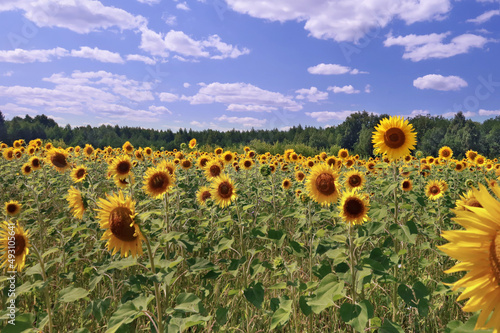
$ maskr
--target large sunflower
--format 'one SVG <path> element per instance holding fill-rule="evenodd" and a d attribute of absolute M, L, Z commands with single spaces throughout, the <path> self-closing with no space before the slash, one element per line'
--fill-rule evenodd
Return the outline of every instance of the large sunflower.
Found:
<path fill-rule="evenodd" d="M 29 241 L 29 231 L 25 231 L 18 223 L 8 222 L 3 221 L 0 231 L 0 252 L 3 255 L 0 257 L 1 263 L 0 268 L 6 266 L 7 271 L 22 271 L 25 265 L 25 261 L 26 257 L 29 253 L 29 248 L 31 245 Z"/>
<path fill-rule="evenodd" d="M 85 206 L 80 191 L 72 186 L 71 187 L 68 191 L 68 195 L 66 199 L 71 209 L 71 212 L 75 218 L 82 219 L 85 210 Z"/>
<path fill-rule="evenodd" d="M 467 206 L 467 210 L 454 210 L 456 216 L 453 220 L 466 229 L 444 231 L 441 236 L 450 242 L 438 248 L 459 261 L 454 267 L 449 269 L 444 273 L 453 273 L 461 271 L 469 271 L 462 278 L 453 284 L 453 290 L 465 288 L 458 298 L 459 301 L 469 298 L 462 309 L 467 312 L 481 311 L 476 323 L 476 329 L 493 328 L 495 333 L 500 330 L 500 308 L 497 303 L 500 298 L 500 202 L 490 195 L 485 187 L 481 183 L 478 190 L 472 188 L 472 193 L 481 207 L 475 206 Z M 500 191 L 494 191 L 499 196 Z"/>
<path fill-rule="evenodd" d="M 416 142 L 416 132 L 413 131 L 413 126 L 408 121 L 399 116 L 391 117 L 383 119 L 375 129 L 372 136 L 372 141 L 377 152 L 385 153 L 390 159 L 395 160 L 410 154 L 410 150 L 415 148 Z"/>
<path fill-rule="evenodd" d="M 166 168 L 160 166 L 156 168 L 148 168 L 144 177 L 143 185 L 144 183 L 143 189 L 146 193 L 148 195 L 154 198 L 157 198 L 163 195 L 167 192 L 169 188 L 173 186 L 174 179 Z"/>
<path fill-rule="evenodd" d="M 46 159 L 48 163 L 49 163 L 59 172 L 64 172 L 70 169 L 72 167 L 71 166 L 67 159 L 68 157 L 68 153 L 63 149 L 57 148 L 53 148 L 48 151 Z"/>
<path fill-rule="evenodd" d="M 108 173 L 109 171 L 110 175 L 115 176 L 121 179 L 128 177 L 131 172 L 132 167 L 132 163 L 130 157 L 127 155 L 121 155 L 123 156 L 116 157 L 112 162 L 108 168 Z"/>
<path fill-rule="evenodd" d="M 135 223 L 134 219 L 136 215 L 135 210 L 135 203 L 130 196 L 125 198 L 121 190 L 118 194 L 113 193 L 112 195 L 106 194 L 107 199 L 99 198 L 97 213 L 101 228 L 106 230 L 101 239 L 102 240 L 107 240 L 107 249 L 112 252 L 112 256 L 119 251 L 122 257 L 127 257 L 131 253 L 134 258 L 137 254 L 142 255 L 142 241 L 145 239 L 140 230 L 139 226 Z"/>
<path fill-rule="evenodd" d="M 205 171 L 205 175 L 208 180 L 210 181 L 221 175 L 223 168 L 223 164 L 218 161 L 217 159 L 213 159 L 206 163 Z"/>
<path fill-rule="evenodd" d="M 369 219 L 367 215 L 368 210 L 369 206 L 368 200 L 366 196 L 358 194 L 357 190 L 353 189 L 343 194 L 341 202 L 339 207 L 339 216 L 347 222 L 347 223 L 360 225 Z"/>
<path fill-rule="evenodd" d="M 456 206 L 455 210 L 470 210 L 466 207 L 468 206 L 477 207 L 483 207 L 480 203 L 476 198 L 472 190 L 469 190 L 467 193 L 460 195 L 460 199 L 456 200 L 455 204 Z"/>
<path fill-rule="evenodd" d="M 216 204 L 223 208 L 230 205 L 232 201 L 236 200 L 236 190 L 232 181 L 229 177 L 225 175 L 221 175 L 213 180 L 211 187 L 210 193 L 212 198 L 214 199 Z"/>
<path fill-rule="evenodd" d="M 310 197 L 322 205 L 329 205 L 337 201 L 339 196 L 338 185 L 337 178 L 338 180 L 338 175 L 327 163 L 322 163 L 314 166 L 306 180 L 306 188 Z"/>

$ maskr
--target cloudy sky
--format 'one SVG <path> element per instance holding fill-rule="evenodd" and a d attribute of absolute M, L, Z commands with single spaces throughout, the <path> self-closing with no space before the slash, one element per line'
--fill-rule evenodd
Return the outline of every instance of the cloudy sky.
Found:
<path fill-rule="evenodd" d="M 126 1 L 96 0 L 0 0 L 0 110 L 10 119 L 15 116 L 46 114 L 61 124 L 73 126 L 111 124 L 161 129 L 171 128 L 216 129 L 286 128 L 295 125 L 322 127 L 340 124 L 350 113 L 362 110 L 375 113 L 409 116 L 421 114 L 452 116 L 461 109 L 469 118 L 479 121 L 500 115 L 500 2 L 496 0 L 363 0 L 130 0 Z"/>

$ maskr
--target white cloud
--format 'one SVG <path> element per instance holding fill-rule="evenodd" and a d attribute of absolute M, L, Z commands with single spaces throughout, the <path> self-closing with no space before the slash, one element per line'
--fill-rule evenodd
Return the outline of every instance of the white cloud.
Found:
<path fill-rule="evenodd" d="M 185 88 L 189 88 L 190 87 L 190 83 L 186 82 L 184 83 L 183 84 L 184 89 Z"/>
<path fill-rule="evenodd" d="M 163 92 L 159 94 L 159 97 L 162 102 L 173 102 L 178 100 L 179 98 L 179 96 L 175 94 L 166 92 Z"/>
<path fill-rule="evenodd" d="M 428 110 L 416 109 L 412 111 L 408 117 L 425 116 L 430 114 L 430 112 Z"/>
<path fill-rule="evenodd" d="M 134 29 L 146 24 L 146 19 L 141 16 L 135 16 L 122 9 L 104 5 L 100 2 L 95 0 L 75 0 L 71 1 L 49 0 L 40 1 L 24 0 L 17 0 L 15 1 L 8 1 L 0 6 L 0 11 L 21 10 L 26 18 L 34 23 L 39 27 L 54 27 L 65 28 L 83 34 L 113 27 L 117 27 L 122 30 L 127 29 Z"/>
<path fill-rule="evenodd" d="M 334 93 L 338 93 L 355 94 L 360 93 L 360 90 L 356 90 L 352 85 L 345 85 L 347 86 L 340 87 L 336 86 L 330 87 L 327 88 L 328 91 L 333 91 Z"/>
<path fill-rule="evenodd" d="M 442 117 L 449 118 L 453 117 L 458 113 L 456 112 L 448 112 L 441 115 L 444 116 Z M 464 117 L 472 117 L 476 116 L 476 113 L 471 111 L 466 111 L 468 112 L 463 112 Z"/>
<path fill-rule="evenodd" d="M 160 0 L 136 0 L 139 2 L 144 4 L 153 5 L 158 4 L 162 1 Z"/>
<path fill-rule="evenodd" d="M 141 30 L 142 34 L 140 48 L 152 54 L 164 57 L 168 56 L 168 51 L 177 53 L 182 56 L 180 60 L 187 60 L 183 57 L 208 58 L 215 59 L 236 58 L 242 55 L 248 54 L 250 50 L 246 48 L 240 50 L 238 47 L 222 42 L 218 35 L 212 35 L 204 40 L 195 40 L 181 31 L 171 30 L 165 34 L 157 33 L 144 27 Z"/>
<path fill-rule="evenodd" d="M 286 110 L 293 111 L 298 111 L 302 109 L 302 105 L 293 100 L 292 96 L 285 96 L 280 93 L 268 91 L 247 83 L 224 83 L 214 82 L 207 85 L 201 86 L 197 94 L 193 96 L 182 98 L 190 101 L 191 104 L 207 104 L 216 102 L 226 104 L 251 105 L 270 107 L 280 107 Z"/>
<path fill-rule="evenodd" d="M 343 111 L 330 111 L 310 112 L 306 112 L 306 115 L 314 119 L 319 122 L 326 122 L 332 120 L 337 120 L 341 121 L 345 120 L 348 116 L 359 111 L 355 111 L 345 110 Z"/>
<path fill-rule="evenodd" d="M 409 59 L 415 62 L 431 58 L 446 58 L 469 52 L 470 49 L 475 48 L 482 48 L 489 40 L 482 36 L 471 34 L 463 34 L 454 38 L 448 43 L 443 43 L 443 40 L 451 34 L 449 32 L 438 34 L 434 33 L 427 35 L 416 35 L 412 34 L 405 36 L 397 36 L 399 37 L 388 36 L 384 43 L 386 47 L 397 45 L 404 46 L 405 50 L 403 57 L 405 59 Z"/>
<path fill-rule="evenodd" d="M 315 38 L 324 39 L 333 39 L 339 42 L 345 41 L 357 42 L 368 33 L 384 27 L 394 19 L 401 19 L 409 24 L 426 21 L 443 19 L 451 9 L 450 0 L 423 0 L 419 1 L 411 0 L 377 0 L 357 1 L 335 0 L 263 0 L 259 1 L 237 0 L 227 0 L 228 7 L 237 12 L 247 14 L 253 17 L 280 22 L 290 21 L 305 22 L 304 28 Z"/>
<path fill-rule="evenodd" d="M 2 76 L 7 77 L 8 77 L 12 76 L 14 72 L 12 71 L 8 71 L 4 73 L 3 72 Z"/>
<path fill-rule="evenodd" d="M 39 113 L 38 112 L 38 111 L 34 109 L 17 105 L 12 103 L 6 103 L 8 104 L 0 105 L 0 109 L 4 115 L 10 116 L 19 115 L 23 115 L 28 114 L 30 115 Z"/>
<path fill-rule="evenodd" d="M 367 84 L 364 89 L 364 92 L 367 93 L 371 93 L 371 85 L 369 84 Z"/>
<path fill-rule="evenodd" d="M 178 3 L 176 6 L 176 8 L 182 10 L 187 11 L 191 10 L 190 9 L 186 2 L 182 2 L 184 3 Z"/>
<path fill-rule="evenodd" d="M 149 110 L 154 112 L 163 113 L 167 113 L 171 115 L 172 115 L 172 112 L 167 108 L 163 106 L 157 106 L 151 105 L 150 107 L 149 105 Z"/>
<path fill-rule="evenodd" d="M 165 11 L 162 15 L 162 20 L 168 25 L 173 26 L 177 24 L 177 20 L 176 16 L 170 14 L 166 12 Z"/>
<path fill-rule="evenodd" d="M 298 94 L 295 99 L 306 99 L 310 102 L 317 102 L 321 100 L 325 100 L 328 99 L 328 92 L 323 92 L 319 91 L 316 87 L 312 87 L 308 89 L 307 88 L 303 88 L 295 91 Z"/>
<path fill-rule="evenodd" d="M 68 56 L 68 51 L 63 48 L 58 47 L 53 49 L 41 50 L 25 50 L 21 49 L 9 50 L 0 50 L 0 62 L 21 63 L 43 62 L 47 62 L 52 61 L 53 58 L 58 58 Z"/>
<path fill-rule="evenodd" d="M 223 121 L 228 122 L 232 124 L 236 124 L 241 125 L 244 127 L 262 127 L 266 124 L 267 120 L 265 119 L 260 119 L 249 117 L 229 117 L 225 115 L 223 115 L 223 116 L 215 118 L 216 121 Z"/>
<path fill-rule="evenodd" d="M 458 90 L 468 85 L 466 81 L 461 78 L 457 76 L 444 76 L 436 74 L 430 74 L 418 78 L 413 81 L 414 86 L 419 89 L 432 89 L 442 91 L 447 91 Z"/>
<path fill-rule="evenodd" d="M 481 109 L 478 111 L 480 116 L 499 116 L 500 114 L 500 110 L 489 110 Z M 1 106 L 0 108 L 1 110 Z"/>
<path fill-rule="evenodd" d="M 156 64 L 156 61 L 153 59 L 149 57 L 141 55 L 135 54 L 130 54 L 128 55 L 127 56 L 127 61 L 140 61 L 146 63 L 144 64 L 152 65 Z"/>
<path fill-rule="evenodd" d="M 330 64 L 320 63 L 320 64 L 310 67 L 307 69 L 310 74 L 331 75 L 336 75 L 349 73 L 354 75 L 359 74 L 365 74 L 369 73 L 364 71 L 360 71 L 357 69 L 352 69 L 349 67 L 336 64 Z"/>
<path fill-rule="evenodd" d="M 484 23 L 488 21 L 493 17 L 499 15 L 500 15 L 500 10 L 491 10 L 484 13 L 473 19 L 468 19 L 467 22 L 476 23 L 476 24 L 480 24 Z"/>
<path fill-rule="evenodd" d="M 258 105 L 252 105 L 234 104 L 230 104 L 227 108 L 228 111 L 241 112 L 270 112 L 278 109 L 277 107 Z"/>
<path fill-rule="evenodd" d="M 101 50 L 96 47 L 92 48 L 84 46 L 77 50 L 71 50 L 71 56 L 74 57 L 84 58 L 97 60 L 102 62 L 115 63 L 125 63 L 119 53 L 112 52 L 107 50 Z"/>

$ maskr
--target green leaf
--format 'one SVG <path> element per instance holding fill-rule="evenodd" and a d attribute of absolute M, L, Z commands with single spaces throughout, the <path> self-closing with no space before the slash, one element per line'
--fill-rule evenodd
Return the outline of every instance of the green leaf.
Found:
<path fill-rule="evenodd" d="M 466 333 L 475 332 L 473 333 L 479 332 L 486 333 L 486 332 L 490 333 L 494 330 L 493 329 L 481 330 L 482 329 L 476 330 L 474 330 L 479 314 L 477 314 L 471 317 L 470 317 L 468 321 L 464 323 L 461 322 L 457 320 L 451 321 L 447 324 L 445 331 L 445 333 Z"/>
<path fill-rule="evenodd" d="M 293 301 L 284 299 L 280 301 L 280 306 L 273 315 L 271 319 L 271 329 L 275 329 L 278 325 L 283 326 L 288 322 L 290 317 L 292 306 Z"/>
<path fill-rule="evenodd" d="M 122 304 L 112 316 L 109 320 L 108 324 L 108 328 L 105 333 L 113 333 L 117 331 L 122 325 L 130 323 L 140 316 L 144 315 L 144 311 L 146 311 L 148 303 L 155 297 L 149 296 L 141 295 L 141 296 Z"/>
<path fill-rule="evenodd" d="M 228 308 L 218 307 L 216 311 L 216 322 L 220 325 L 222 326 L 225 325 L 228 319 L 227 316 L 229 310 Z"/>
<path fill-rule="evenodd" d="M 177 311 L 184 313 L 200 313 L 202 309 L 201 304 L 201 299 L 194 294 L 190 293 L 182 293 L 177 296 L 176 301 L 177 305 L 174 309 Z"/>
<path fill-rule="evenodd" d="M 394 323 L 388 319 L 385 319 L 383 325 L 379 328 L 378 332 L 381 333 L 405 333 L 404 331 L 398 324 Z"/>
<path fill-rule="evenodd" d="M 344 297 L 344 282 L 338 282 L 336 277 L 332 272 L 322 279 L 315 293 L 315 296 L 310 299 L 307 303 L 315 314 L 318 314 L 325 309 L 333 305 L 335 301 Z"/>
<path fill-rule="evenodd" d="M 230 249 L 233 243 L 234 243 L 234 239 L 232 236 L 231 239 L 230 239 L 223 237 L 219 242 L 215 249 L 214 249 L 216 253 L 219 253 L 227 249 Z"/>
<path fill-rule="evenodd" d="M 364 332 L 369 319 L 373 317 L 374 312 L 373 307 L 369 301 L 363 300 L 358 304 L 354 305 L 349 303 L 344 303 L 339 310 L 342 320 L 347 323 L 351 326 L 357 331 Z"/>
<path fill-rule="evenodd" d="M 286 282 L 281 282 L 276 284 L 275 284 L 267 288 L 267 289 L 272 290 L 277 290 L 286 289 L 287 286 Z"/>
<path fill-rule="evenodd" d="M 260 309 L 264 300 L 264 289 L 262 283 L 255 283 L 253 282 L 249 288 L 245 289 L 244 294 L 245 298 L 252 304 L 259 309 Z"/>
<path fill-rule="evenodd" d="M 4 333 L 17 333 L 22 332 L 25 330 L 32 329 L 33 327 L 32 323 L 35 321 L 35 317 L 32 313 L 26 314 L 16 314 L 15 321 L 15 325 L 14 325 L 7 323 L 7 325 L 3 328 L 1 332 Z"/>
<path fill-rule="evenodd" d="M 59 300 L 62 302 L 66 302 L 68 303 L 73 302 L 79 299 L 86 297 L 89 293 L 88 291 L 82 288 L 68 287 L 59 292 Z"/>

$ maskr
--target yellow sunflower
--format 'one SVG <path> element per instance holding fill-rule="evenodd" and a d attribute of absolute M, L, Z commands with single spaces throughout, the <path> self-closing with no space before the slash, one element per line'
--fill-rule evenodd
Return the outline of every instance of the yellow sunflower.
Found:
<path fill-rule="evenodd" d="M 340 149 L 338 153 L 338 157 L 343 160 L 347 158 L 349 155 L 349 154 L 348 150 L 343 148 L 344 149 Z"/>
<path fill-rule="evenodd" d="M 174 180 L 167 169 L 160 166 L 156 168 L 148 168 L 144 177 L 143 185 L 144 183 L 143 189 L 149 197 L 157 198 L 163 195 L 173 186 Z"/>
<path fill-rule="evenodd" d="M 282 188 L 285 190 L 287 190 L 291 187 L 292 183 L 291 185 L 291 180 L 287 178 L 285 178 L 282 182 Z"/>
<path fill-rule="evenodd" d="M 59 172 L 64 172 L 70 169 L 72 167 L 71 166 L 67 159 L 68 158 L 68 154 L 64 149 L 56 148 L 52 148 L 52 149 L 48 151 L 46 159 L 48 163 L 49 163 Z"/>
<path fill-rule="evenodd" d="M 306 188 L 310 197 L 323 206 L 325 205 L 329 205 L 336 202 L 339 196 L 338 183 L 337 184 L 338 175 L 332 168 L 325 163 L 321 163 L 314 166 L 306 180 Z"/>
<path fill-rule="evenodd" d="M 111 176 L 115 176 L 122 179 L 128 177 L 130 173 L 131 175 L 132 163 L 130 157 L 127 155 L 124 155 L 114 158 L 111 164 L 108 168 L 108 172 L 109 172 Z"/>
<path fill-rule="evenodd" d="M 205 168 L 206 164 L 209 162 L 209 158 L 206 156 L 200 156 L 197 160 L 197 164 L 198 168 L 202 169 Z"/>
<path fill-rule="evenodd" d="M 206 164 L 205 171 L 205 175 L 208 180 L 211 181 L 215 178 L 220 176 L 222 172 L 224 166 L 220 164 L 218 160 L 211 160 Z"/>
<path fill-rule="evenodd" d="M 236 190 L 232 181 L 229 177 L 225 175 L 221 175 L 213 180 L 210 191 L 212 197 L 215 201 L 216 204 L 223 208 L 230 205 L 232 201 L 236 200 Z"/>
<path fill-rule="evenodd" d="M 410 154 L 410 150 L 414 149 L 416 144 L 416 132 L 413 131 L 413 126 L 408 121 L 399 116 L 394 117 L 392 116 L 388 118 L 384 118 L 375 129 L 372 136 L 372 141 L 376 151 L 387 155 L 390 159 L 395 160 Z"/>
<path fill-rule="evenodd" d="M 42 168 L 42 166 L 40 158 L 36 156 L 32 156 L 29 160 L 29 162 L 33 170 L 38 170 Z"/>
<path fill-rule="evenodd" d="M 242 161 L 241 166 L 242 166 L 244 170 L 250 170 L 254 165 L 253 161 L 249 158 L 246 158 Z"/>
<path fill-rule="evenodd" d="M 425 193 L 427 197 L 431 200 L 436 200 L 442 197 L 444 191 L 441 182 L 436 180 L 432 180 L 426 185 L 425 189 Z"/>
<path fill-rule="evenodd" d="M 456 205 L 455 210 L 470 210 L 465 206 L 478 207 L 482 207 L 482 206 L 476 198 L 472 190 L 468 190 L 466 194 L 460 195 L 460 199 L 456 200 L 455 205 Z"/>
<path fill-rule="evenodd" d="M 21 210 L 21 203 L 20 205 L 18 201 L 14 201 L 12 200 L 10 201 L 5 203 L 5 211 L 8 216 L 15 216 L 19 214 Z"/>
<path fill-rule="evenodd" d="M 440 158 L 448 160 L 449 159 L 453 156 L 453 152 L 451 148 L 447 146 L 443 146 L 443 147 L 439 149 L 439 156 Z"/>
<path fill-rule="evenodd" d="M 467 206 L 468 210 L 454 210 L 456 217 L 452 219 L 466 230 L 452 230 L 444 231 L 441 236 L 450 242 L 438 248 L 459 262 L 445 272 L 449 274 L 461 271 L 469 272 L 453 284 L 452 290 L 465 288 L 457 300 L 459 301 L 469 298 L 462 309 L 467 312 L 481 311 L 476 323 L 475 329 L 481 329 L 494 328 L 495 333 L 500 330 L 500 308 L 497 303 L 500 298 L 500 202 L 490 195 L 486 188 L 481 183 L 478 190 L 472 188 L 472 193 L 481 207 Z"/>
<path fill-rule="evenodd" d="M 68 191 L 68 195 L 66 199 L 71 209 L 71 213 L 75 218 L 82 219 L 85 210 L 85 206 L 80 191 L 72 186 L 71 187 Z"/>
<path fill-rule="evenodd" d="M 225 165 L 231 164 L 234 159 L 234 154 L 232 152 L 228 151 L 227 151 L 222 154 L 222 159 Z"/>
<path fill-rule="evenodd" d="M 2 153 L 4 158 L 8 161 L 10 161 L 14 159 L 14 149 L 11 147 L 4 149 Z"/>
<path fill-rule="evenodd" d="M 107 200 L 99 197 L 98 205 L 99 209 L 96 209 L 101 229 L 106 230 L 100 240 L 107 240 L 107 245 L 108 251 L 112 251 L 112 256 L 120 250 L 121 257 L 128 257 L 129 251 L 134 258 L 137 254 L 142 255 L 142 241 L 145 240 L 138 225 L 133 221 L 136 215 L 135 210 L 135 203 L 130 196 L 125 198 L 121 190 L 118 194 L 113 193 L 112 195 L 106 194 Z"/>
<path fill-rule="evenodd" d="M 85 166 L 81 165 L 74 168 L 71 173 L 71 177 L 75 183 L 83 181 L 86 177 L 87 173 L 87 169 Z"/>
<path fill-rule="evenodd" d="M 366 181 L 364 175 L 359 172 L 360 171 L 354 170 L 352 170 L 345 174 L 346 179 L 345 184 L 349 190 L 355 189 L 361 189 L 364 185 Z"/>
<path fill-rule="evenodd" d="M 369 209 L 369 205 L 368 201 L 367 196 L 359 194 L 356 189 L 352 189 L 352 190 L 345 192 L 342 197 L 341 202 L 338 208 L 339 210 L 339 216 L 348 223 L 356 225 L 360 225 L 369 219 L 367 213 Z"/>
<path fill-rule="evenodd" d="M 94 149 L 91 144 L 86 144 L 86 147 L 85 145 L 83 152 L 84 150 L 84 154 L 86 157 L 90 157 L 94 151 Z"/>
<path fill-rule="evenodd" d="M 202 206 L 206 205 L 206 201 L 210 198 L 211 198 L 210 188 L 205 186 L 203 186 L 197 191 L 196 195 L 198 203 Z"/>
<path fill-rule="evenodd" d="M 407 178 L 408 179 L 404 179 L 401 184 L 401 189 L 406 192 L 412 191 L 413 185 L 411 180 Z"/>
<path fill-rule="evenodd" d="M 189 143 L 189 147 L 190 149 L 194 149 L 196 146 L 197 142 L 195 138 L 194 138 L 190 140 Z"/>
<path fill-rule="evenodd" d="M 180 164 L 182 168 L 182 169 L 187 170 L 191 168 L 192 164 L 191 160 L 187 159 L 183 159 Z"/>
<path fill-rule="evenodd" d="M 5 266 L 6 270 L 11 271 L 16 271 L 20 272 L 24 268 L 26 256 L 29 254 L 29 248 L 31 245 L 29 241 L 29 231 L 25 230 L 17 223 L 4 221 L 0 230 L 0 252 L 3 255 L 0 257 L 1 263 L 0 268 Z"/>
<path fill-rule="evenodd" d="M 21 169 L 24 176 L 25 175 L 29 175 L 33 170 L 30 163 L 28 162 L 26 163 L 24 163 Z"/>
<path fill-rule="evenodd" d="M 302 182 L 305 178 L 305 175 L 303 171 L 299 170 L 298 169 L 295 173 L 295 178 L 298 182 Z"/>
<path fill-rule="evenodd" d="M 119 177 L 112 177 L 115 179 L 113 179 L 116 186 L 122 189 L 125 189 L 127 186 L 135 184 L 135 178 L 133 174 L 130 174 L 129 177 L 123 179 Z"/>
<path fill-rule="evenodd" d="M 128 141 L 127 141 L 123 144 L 122 148 L 124 153 L 128 154 L 132 154 L 132 153 L 134 149 L 133 145 Z"/>
<path fill-rule="evenodd" d="M 468 150 L 466 153 L 466 156 L 469 161 L 470 162 L 474 162 L 476 157 L 478 154 L 477 152 L 472 150 Z"/>

